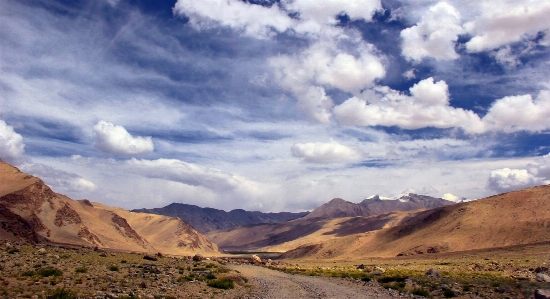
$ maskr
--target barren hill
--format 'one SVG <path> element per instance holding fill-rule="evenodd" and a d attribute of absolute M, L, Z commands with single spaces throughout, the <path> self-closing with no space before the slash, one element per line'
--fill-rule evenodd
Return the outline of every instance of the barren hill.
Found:
<path fill-rule="evenodd" d="M 293 213 L 288 212 L 272 213 L 264 213 L 257 211 L 247 211 L 240 209 L 236 209 L 229 212 L 217 209 L 209 208 L 204 208 L 193 205 L 178 203 L 173 203 L 169 205 L 161 208 L 147 209 L 137 209 L 132 212 L 138 212 L 177 217 L 185 221 L 198 231 L 202 233 L 206 233 L 213 230 L 228 229 L 238 226 L 267 223 L 275 223 L 284 222 L 303 217 L 309 212 Z"/>
<path fill-rule="evenodd" d="M 368 218 L 361 216 L 371 216 L 396 211 L 404 211 L 437 207 L 455 204 L 452 202 L 427 196 L 410 194 L 395 200 L 382 200 L 377 197 L 365 200 L 358 204 L 353 203 L 337 198 L 330 201 L 313 210 L 305 217 L 286 222 L 267 224 L 249 225 L 226 229 L 207 232 L 207 236 L 214 242 L 224 249 L 232 251 L 247 250 L 285 251 L 310 242 L 331 239 L 336 237 L 379 229 L 395 223 L 396 219 L 403 217 L 408 213 Z M 336 227 L 349 227 L 349 229 L 342 229 L 336 234 L 331 234 L 330 231 L 336 231 Z M 362 219 L 350 220 L 349 217 L 358 217 Z"/>
<path fill-rule="evenodd" d="M 0 160 L 0 238 L 11 240 L 25 240 L 34 243 L 61 243 L 140 252 L 161 252 L 167 254 L 182 254 L 199 252 L 214 254 L 219 253 L 217 246 L 180 219 L 139 213 L 133 213 L 122 209 L 109 207 L 98 203 L 92 203 L 87 200 L 76 201 L 54 192 L 38 178 L 25 174 L 18 169 Z"/>
<path fill-rule="evenodd" d="M 453 251 L 459 251 L 490 248 L 550 241 L 550 186 L 544 185 L 494 196 L 470 202 L 423 211 L 405 212 L 386 214 L 385 218 L 392 218 L 394 222 L 387 222 L 386 227 L 362 232 L 357 231 L 357 226 L 352 223 L 368 221 L 373 217 L 361 218 L 350 218 L 334 227 L 335 230 L 325 233 L 339 238 L 314 240 L 284 254 L 288 258 L 312 258 L 316 259 L 333 258 L 356 258 L 374 256 L 383 257 Z"/>

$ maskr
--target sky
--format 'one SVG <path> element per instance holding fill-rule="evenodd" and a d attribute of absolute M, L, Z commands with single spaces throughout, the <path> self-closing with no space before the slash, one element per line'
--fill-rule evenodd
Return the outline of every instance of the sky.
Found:
<path fill-rule="evenodd" d="M 53 190 L 76 199 L 86 199 L 129 209 L 161 207 L 176 202 L 228 210 L 238 208 L 268 212 L 310 210 L 336 197 L 356 203 L 375 194 L 389 198 L 410 192 L 453 200 L 473 199 L 550 182 L 550 20 L 550 1 L 540 0 L 481 0 L 477 1 L 379 0 L 0 0 L 0 158 L 44 180 Z"/>

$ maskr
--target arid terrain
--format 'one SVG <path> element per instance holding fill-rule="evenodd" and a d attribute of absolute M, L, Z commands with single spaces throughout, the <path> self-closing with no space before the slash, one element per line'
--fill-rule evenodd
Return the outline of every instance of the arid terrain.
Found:
<path fill-rule="evenodd" d="M 534 187 L 458 204 L 443 204 L 437 199 L 411 194 L 402 202 L 386 202 L 370 198 L 368 211 L 362 204 L 354 204 L 338 199 L 328 202 L 304 217 L 285 222 L 257 224 L 210 232 L 205 237 L 181 218 L 134 212 L 86 200 L 74 200 L 53 191 L 38 178 L 29 175 L 8 164 L 0 162 L 0 295 L 7 298 L 383 298 L 532 298 L 536 290 L 550 290 L 550 185 Z M 229 254 L 220 249 L 216 243 L 222 244 L 222 249 L 242 251 L 238 254 Z M 382 212 L 397 207 L 395 211 L 368 216 L 375 210 Z M 413 211 L 409 207 L 423 207 Z"/>

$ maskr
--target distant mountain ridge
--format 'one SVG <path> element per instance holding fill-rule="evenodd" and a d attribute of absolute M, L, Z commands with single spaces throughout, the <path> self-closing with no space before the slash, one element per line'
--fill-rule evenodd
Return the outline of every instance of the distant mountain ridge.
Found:
<path fill-rule="evenodd" d="M 265 213 L 257 211 L 246 211 L 242 209 L 236 209 L 229 212 L 222 210 L 211 208 L 204 208 L 194 205 L 179 203 L 173 203 L 162 208 L 144 209 L 136 209 L 131 211 L 136 212 L 155 214 L 180 218 L 188 223 L 195 229 L 203 234 L 213 230 L 228 229 L 238 226 L 271 223 L 277 223 L 284 222 L 304 217 L 309 213 L 307 212 L 293 213 L 289 212 L 269 213 Z"/>
<path fill-rule="evenodd" d="M 393 200 L 381 199 L 378 195 L 366 199 L 359 203 L 352 203 L 339 198 L 336 198 L 326 203 L 315 209 L 305 217 L 306 219 L 321 218 L 326 219 L 361 216 L 371 216 L 400 211 L 406 211 L 422 209 L 430 209 L 455 204 L 454 202 L 440 198 L 436 198 L 424 195 L 409 193 Z"/>

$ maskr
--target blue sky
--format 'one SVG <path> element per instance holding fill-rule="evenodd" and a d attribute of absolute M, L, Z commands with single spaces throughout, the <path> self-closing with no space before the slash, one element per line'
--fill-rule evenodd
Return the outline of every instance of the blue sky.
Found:
<path fill-rule="evenodd" d="M 455 200 L 463 197 L 471 199 L 550 182 L 550 29 L 548 1 L 406 1 L 394 0 L 318 1 L 308 0 L 280 1 L 202 0 L 140 1 L 110 0 L 88 1 L 0 1 L 0 158 L 42 178 L 58 193 L 127 208 L 158 207 L 177 202 L 227 209 L 241 208 L 261 211 L 309 210 L 337 196 L 355 203 L 374 194 L 389 197 L 412 192 Z"/>

